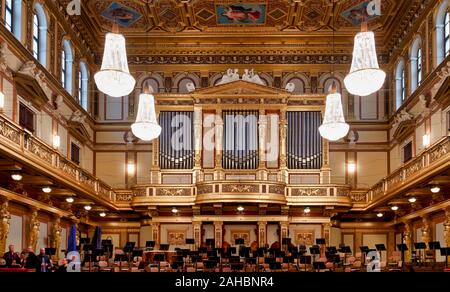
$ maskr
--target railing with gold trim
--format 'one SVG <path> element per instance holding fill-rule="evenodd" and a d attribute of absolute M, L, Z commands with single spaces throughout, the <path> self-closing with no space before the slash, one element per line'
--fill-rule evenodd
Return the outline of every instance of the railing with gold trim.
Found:
<path fill-rule="evenodd" d="M 53 149 L 24 129 L 2 115 L 0 115 L 0 147 L 18 161 L 23 160 L 41 168 L 59 180 L 63 179 L 73 186 L 84 192 L 88 195 L 95 199 L 105 200 L 110 206 L 115 200 L 115 194 L 111 187 L 92 175 L 82 168 L 66 158 L 63 154 Z"/>
<path fill-rule="evenodd" d="M 407 183 L 415 179 L 417 179 L 425 175 L 431 176 L 436 171 L 440 171 L 439 167 L 448 165 L 448 160 L 450 160 L 450 138 L 448 135 L 425 150 L 416 157 L 386 177 L 381 180 L 367 191 L 367 199 L 369 203 L 376 201 L 383 198 L 388 194 L 398 190 Z"/>
<path fill-rule="evenodd" d="M 176 205 L 195 205 L 196 191 L 195 186 L 191 184 L 183 185 L 175 185 L 172 184 L 168 185 L 140 186 L 134 188 L 131 193 L 132 199 L 127 198 L 130 202 L 132 207 L 136 208 L 143 207 L 151 205 L 167 205 L 171 206 Z M 124 200 L 120 197 L 120 201 Z"/>
<path fill-rule="evenodd" d="M 352 205 L 352 199 L 350 189 L 350 187 L 346 185 L 323 185 L 289 185 L 286 189 L 286 196 L 288 205 L 339 205 L 351 207 Z"/>

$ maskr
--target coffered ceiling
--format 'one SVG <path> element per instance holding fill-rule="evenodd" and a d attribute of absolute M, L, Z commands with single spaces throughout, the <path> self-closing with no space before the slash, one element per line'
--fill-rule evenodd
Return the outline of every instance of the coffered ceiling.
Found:
<path fill-rule="evenodd" d="M 227 47 L 235 47 L 239 49 L 249 47 L 288 49 L 296 47 L 310 48 L 316 46 L 330 52 L 334 27 L 336 53 L 340 51 L 347 53 L 351 51 L 353 35 L 358 31 L 363 18 L 369 22 L 370 30 L 375 30 L 381 53 L 386 49 L 382 46 L 400 29 L 399 24 L 410 19 L 411 13 L 415 13 L 420 5 L 431 0 L 410 0 L 406 1 L 382 0 L 382 16 L 368 16 L 366 7 L 370 0 L 335 0 L 334 13 L 333 18 L 333 0 L 126 0 L 87 0 L 83 2 L 82 15 L 71 19 L 84 37 L 97 52 L 101 51 L 105 32 L 110 31 L 113 22 L 118 22 L 121 32 L 127 36 L 127 46 L 130 54 L 154 54 L 163 50 L 170 53 L 171 50 L 190 52 L 194 50 L 212 50 Z M 65 4 L 71 0 L 61 0 Z"/>

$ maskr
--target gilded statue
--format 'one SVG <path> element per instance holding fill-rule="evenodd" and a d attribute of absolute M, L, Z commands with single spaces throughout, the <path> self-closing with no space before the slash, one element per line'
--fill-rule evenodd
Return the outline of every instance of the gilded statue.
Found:
<path fill-rule="evenodd" d="M 56 250 L 56 255 L 58 258 L 59 250 L 60 252 L 61 241 L 61 237 L 62 229 L 60 219 L 60 217 L 56 217 L 53 223 L 51 233 L 49 237 L 50 243 L 50 247 L 55 248 Z"/>
<path fill-rule="evenodd" d="M 29 242 L 28 246 L 30 246 L 34 249 L 32 250 L 36 250 L 36 248 L 39 236 L 39 228 L 40 224 L 38 218 L 38 212 L 37 210 L 33 210 L 30 217 L 30 227 L 29 238 Z"/>
<path fill-rule="evenodd" d="M 8 210 L 8 201 L 4 201 L 0 206 L 0 250 L 2 251 L 6 250 L 6 241 L 8 237 L 10 228 L 10 219 L 11 217 Z"/>

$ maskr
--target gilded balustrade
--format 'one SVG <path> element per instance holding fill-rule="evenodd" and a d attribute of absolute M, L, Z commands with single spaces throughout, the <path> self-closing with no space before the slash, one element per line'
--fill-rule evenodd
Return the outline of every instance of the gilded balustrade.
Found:
<path fill-rule="evenodd" d="M 370 189 L 367 193 L 368 202 L 373 203 L 374 201 L 381 200 L 387 196 L 402 189 L 402 187 L 409 183 L 416 182 L 422 179 L 436 175 L 440 171 L 447 166 L 450 159 L 450 137 L 448 136 L 437 142 L 388 176 L 381 180 Z"/>
<path fill-rule="evenodd" d="M 31 134 L 4 116 L 0 114 L 0 147 L 12 156 L 19 161 L 23 160 L 35 165 L 53 175 L 58 179 L 65 179 L 71 184 L 79 187 L 89 195 L 95 198 L 105 200 L 111 205 L 115 200 L 115 195 L 111 187 L 99 180 L 76 164 L 69 160 L 59 152 L 53 149 L 42 141 Z"/>

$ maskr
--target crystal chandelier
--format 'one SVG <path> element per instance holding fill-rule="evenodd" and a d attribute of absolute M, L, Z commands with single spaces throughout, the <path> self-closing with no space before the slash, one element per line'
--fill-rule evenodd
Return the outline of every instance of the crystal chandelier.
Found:
<path fill-rule="evenodd" d="M 144 93 L 140 94 L 139 99 L 139 103 L 137 117 L 135 123 L 132 124 L 131 128 L 134 135 L 144 141 L 150 141 L 159 137 L 161 132 L 161 128 L 158 123 L 156 117 L 154 100 L 154 96 L 150 93 L 150 89 L 148 86 L 144 89 Z"/>
<path fill-rule="evenodd" d="M 104 52 L 101 70 L 95 74 L 94 78 L 96 84 L 100 91 L 112 97 L 121 97 L 130 94 L 134 88 L 136 82 L 132 75 L 129 72 L 126 49 L 126 45 L 124 36 L 118 33 L 118 27 L 115 23 L 113 27 L 113 32 L 106 34 Z"/>
<path fill-rule="evenodd" d="M 319 128 L 319 132 L 322 137 L 330 141 L 336 141 L 346 136 L 349 130 L 349 125 L 345 121 L 341 100 L 341 94 L 337 92 L 335 83 L 333 83 L 331 92 L 327 95 L 326 100 L 326 106 L 324 119 L 322 124 Z"/>
<path fill-rule="evenodd" d="M 374 34 L 373 32 L 367 30 L 367 23 L 363 22 L 361 30 L 355 37 L 353 56 L 352 64 L 350 72 L 345 78 L 344 81 L 346 89 L 352 94 L 360 96 L 367 96 L 379 90 L 382 86 L 386 78 L 386 74 L 383 70 L 379 69 L 376 50 Z"/>

